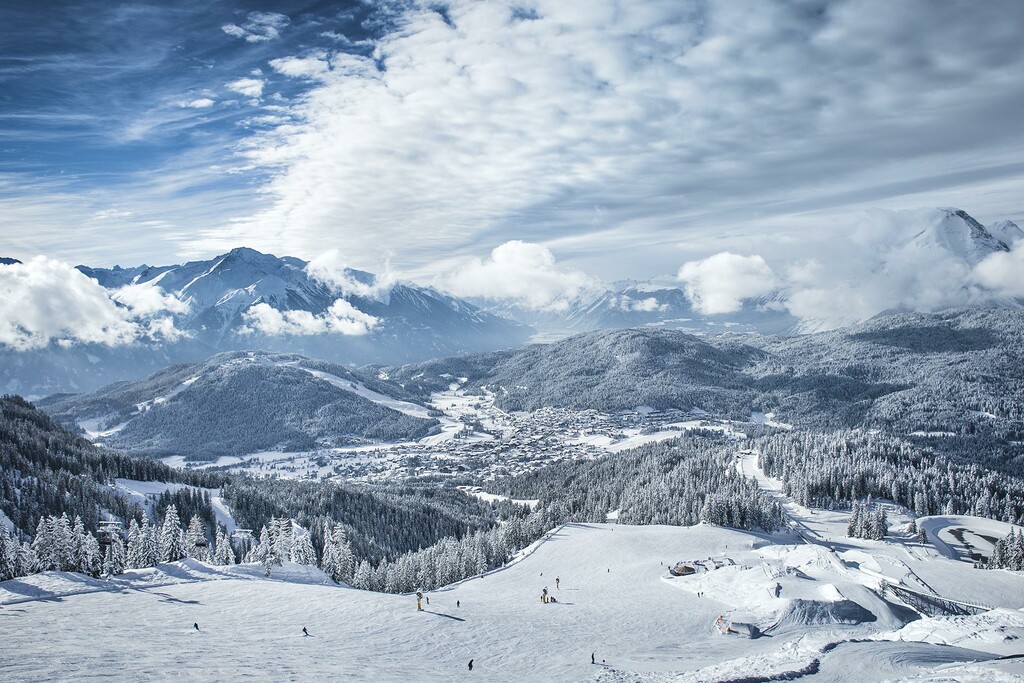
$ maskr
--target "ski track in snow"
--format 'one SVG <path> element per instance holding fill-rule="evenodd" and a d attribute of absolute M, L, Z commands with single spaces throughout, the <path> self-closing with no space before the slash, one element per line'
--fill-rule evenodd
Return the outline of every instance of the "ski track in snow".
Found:
<path fill-rule="evenodd" d="M 404 414 L 423 419 L 431 419 L 427 409 L 423 406 L 409 402 L 399 400 L 372 390 L 361 383 L 348 379 L 342 378 L 327 372 L 315 370 L 305 367 L 294 361 L 281 364 L 295 367 L 308 373 L 341 389 L 357 395 L 370 401 Z"/>

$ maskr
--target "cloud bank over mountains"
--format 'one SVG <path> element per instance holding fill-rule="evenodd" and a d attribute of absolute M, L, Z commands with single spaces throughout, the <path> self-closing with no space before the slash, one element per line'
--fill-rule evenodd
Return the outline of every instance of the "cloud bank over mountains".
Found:
<path fill-rule="evenodd" d="M 728 316 L 749 305 L 795 316 L 804 329 L 827 329 L 859 321 L 887 311 L 936 311 L 952 307 L 1010 303 L 1024 296 L 1024 232 L 1012 222 L 999 222 L 987 229 L 964 212 L 953 208 L 898 212 L 872 211 L 841 238 L 822 241 L 800 251 L 800 260 L 769 259 L 757 254 L 719 253 L 681 265 L 675 280 L 699 316 Z M 141 340 L 174 341 L 191 333 L 175 326 L 190 315 L 190 302 L 220 299 L 217 306 L 240 307 L 240 334 L 301 337 L 322 335 L 365 336 L 378 329 L 383 319 L 360 308 L 385 304 L 398 280 L 390 270 L 379 276 L 348 268 L 344 256 L 334 249 L 307 263 L 241 249 L 207 264 L 187 264 L 174 269 L 200 268 L 180 282 L 189 296 L 169 294 L 160 287 L 165 268 L 112 271 L 121 280 L 105 286 L 64 262 L 44 257 L 0 266 L 0 345 L 20 351 L 83 342 L 117 346 Z M 614 296 L 597 277 L 559 263 L 552 251 L 538 244 L 512 240 L 495 248 L 487 258 L 464 259 L 432 284 L 455 295 L 552 315 L 567 314 L 603 296 L 622 311 L 655 313 L 670 306 L 641 287 Z M 323 289 L 323 304 L 290 306 L 293 296 L 273 272 L 280 268 Z M 215 275 L 229 284 L 229 295 L 218 289 L 207 292 L 196 282 Z M 249 274 L 250 264 L 262 264 Z"/>
<path fill-rule="evenodd" d="M 487 259 L 469 258 L 453 271 L 440 279 L 440 286 L 453 294 L 495 300 L 510 300 L 524 308 L 540 310 L 565 310 L 570 302 L 587 289 L 600 286 L 597 279 L 580 271 L 568 269 L 558 265 L 552 252 L 541 245 L 514 240 L 495 247 Z"/>
<path fill-rule="evenodd" d="M 182 333 L 174 327 L 171 314 L 186 312 L 187 305 L 152 285 L 128 285 L 111 291 L 104 288 L 96 281 L 64 262 L 41 256 L 24 263 L 0 265 L 0 345 L 21 351 L 43 348 L 53 342 L 63 346 L 84 342 L 115 346 L 131 343 L 144 338 L 156 341 L 178 339 Z"/>
<path fill-rule="evenodd" d="M 801 261 L 779 263 L 775 270 L 760 255 L 740 256 L 724 252 L 703 260 L 686 263 L 678 273 L 696 307 L 706 313 L 728 313 L 738 310 L 743 300 L 781 291 L 781 300 L 793 315 L 822 327 L 834 327 L 866 319 L 888 310 L 931 312 L 957 306 L 971 306 L 1001 298 L 1016 298 L 1024 294 L 1024 249 L 1019 248 L 1019 228 L 1013 223 L 1000 223 L 1007 241 L 995 237 L 966 213 L 953 209 L 931 209 L 899 212 L 873 211 L 865 214 L 854 230 L 802 253 Z"/>

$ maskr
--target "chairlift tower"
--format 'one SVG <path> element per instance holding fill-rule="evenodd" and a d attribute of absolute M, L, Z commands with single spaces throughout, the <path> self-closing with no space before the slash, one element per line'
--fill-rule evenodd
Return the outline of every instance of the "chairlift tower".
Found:
<path fill-rule="evenodd" d="M 111 550 L 115 537 L 120 536 L 122 528 L 122 524 L 117 520 L 100 520 L 97 530 L 98 542 L 101 552 L 100 554 L 102 562 L 105 564 Z"/>

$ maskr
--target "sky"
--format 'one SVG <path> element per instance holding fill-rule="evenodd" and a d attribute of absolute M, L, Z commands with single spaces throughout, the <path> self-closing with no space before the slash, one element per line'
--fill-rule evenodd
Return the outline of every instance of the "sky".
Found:
<path fill-rule="evenodd" d="M 485 0 L 442 2 L 144 2 L 7 0 L 0 13 L 0 255 L 98 266 L 172 263 L 210 257 L 241 245 L 434 283 L 462 296 L 508 296 L 541 308 L 561 293 L 623 278 L 680 277 L 711 312 L 732 308 L 747 294 L 827 273 L 853 249 L 875 251 L 865 234 L 883 235 L 892 217 L 934 206 L 958 206 L 984 223 L 1024 217 L 1024 41 L 1024 3 L 1013 0 L 983 2 L 875 1 L 720 2 L 673 0 Z M 1015 261 L 989 267 L 992 272 L 1015 272 Z"/>

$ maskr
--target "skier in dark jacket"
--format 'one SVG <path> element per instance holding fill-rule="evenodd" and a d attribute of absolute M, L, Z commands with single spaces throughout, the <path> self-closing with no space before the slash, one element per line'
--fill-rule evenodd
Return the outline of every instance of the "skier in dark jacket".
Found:
<path fill-rule="evenodd" d="M 200 630 L 198 626 L 197 622 L 193 624 L 195 630 L 199 631 Z"/>
<path fill-rule="evenodd" d="M 302 631 L 304 635 L 305 636 L 309 636 L 309 634 L 306 627 L 303 627 Z"/>
<path fill-rule="evenodd" d="M 468 665 L 468 670 L 472 671 L 473 667 L 473 659 L 470 659 Z"/>

